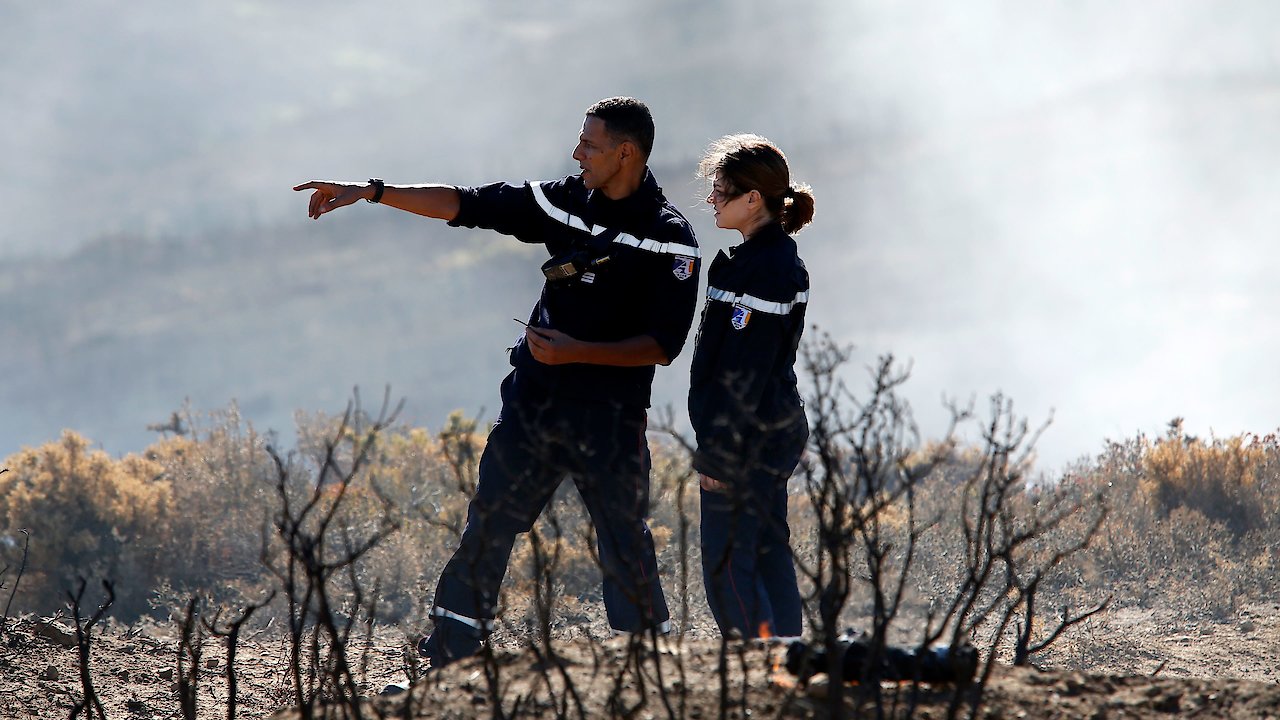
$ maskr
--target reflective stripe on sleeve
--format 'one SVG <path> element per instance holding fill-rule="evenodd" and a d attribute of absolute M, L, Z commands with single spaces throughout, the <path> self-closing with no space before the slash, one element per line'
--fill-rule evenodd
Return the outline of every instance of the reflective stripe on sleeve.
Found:
<path fill-rule="evenodd" d="M 734 304 L 739 304 L 751 309 L 770 314 L 787 315 L 798 305 L 807 303 L 810 295 L 808 290 L 797 293 L 795 299 L 790 302 L 774 302 L 761 299 L 750 295 L 734 293 L 709 286 L 707 294 L 708 299 Z"/>
<path fill-rule="evenodd" d="M 613 242 L 656 253 L 698 258 L 700 256 L 698 247 L 669 242 L 660 242 L 655 240 L 638 238 L 625 233 L 620 233 Z"/>
<path fill-rule="evenodd" d="M 491 632 L 497 624 L 492 620 L 483 620 L 467 617 L 438 606 L 433 606 L 430 613 L 432 616 L 452 619 L 484 632 Z"/>

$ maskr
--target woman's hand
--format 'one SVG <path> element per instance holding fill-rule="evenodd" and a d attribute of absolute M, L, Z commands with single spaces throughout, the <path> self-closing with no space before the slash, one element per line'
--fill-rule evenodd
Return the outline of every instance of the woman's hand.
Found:
<path fill-rule="evenodd" d="M 700 474 L 700 487 L 704 490 L 711 492 L 728 492 L 729 485 L 714 479 L 704 474 Z"/>

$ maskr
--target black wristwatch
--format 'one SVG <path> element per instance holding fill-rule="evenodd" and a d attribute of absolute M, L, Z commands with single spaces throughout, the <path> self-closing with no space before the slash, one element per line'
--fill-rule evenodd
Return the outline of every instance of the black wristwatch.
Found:
<path fill-rule="evenodd" d="M 383 179 L 378 178 L 371 178 L 367 181 L 374 187 L 374 196 L 366 201 L 370 203 L 379 203 L 383 195 L 385 187 Z"/>

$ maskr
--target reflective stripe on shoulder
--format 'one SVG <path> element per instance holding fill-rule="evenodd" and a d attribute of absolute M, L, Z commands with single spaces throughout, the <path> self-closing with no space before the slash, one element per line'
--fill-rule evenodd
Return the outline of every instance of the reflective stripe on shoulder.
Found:
<path fill-rule="evenodd" d="M 590 226 L 581 218 L 554 205 L 545 194 L 544 187 L 553 181 L 530 181 L 530 187 L 539 206 L 549 217 L 571 228 L 597 236 L 609 230 L 606 226 Z M 654 240 L 638 238 L 626 233 L 619 233 L 613 242 L 656 253 L 699 258 L 698 247 L 676 243 L 665 243 Z"/>
<path fill-rule="evenodd" d="M 491 620 L 483 620 L 467 617 L 438 606 L 433 606 L 430 613 L 432 616 L 449 618 L 467 625 L 473 628 L 487 632 L 492 631 L 496 625 L 495 621 Z"/>
<path fill-rule="evenodd" d="M 546 196 L 543 186 L 551 183 L 553 181 L 530 181 L 530 187 L 539 206 L 548 216 L 570 227 L 596 236 L 607 229 L 603 227 L 591 228 L 583 219 L 557 207 Z"/>
<path fill-rule="evenodd" d="M 797 305 L 806 304 L 809 298 L 809 290 L 798 292 L 795 298 L 792 302 L 774 302 L 761 299 L 750 295 L 734 293 L 714 287 L 708 287 L 707 296 L 710 300 L 720 301 L 732 304 L 739 304 L 754 310 L 770 314 L 783 315 L 789 314 Z"/>
<path fill-rule="evenodd" d="M 627 233 L 620 233 L 613 242 L 656 253 L 698 258 L 700 256 L 698 247 L 676 243 L 660 242 L 655 240 L 638 238 Z"/>

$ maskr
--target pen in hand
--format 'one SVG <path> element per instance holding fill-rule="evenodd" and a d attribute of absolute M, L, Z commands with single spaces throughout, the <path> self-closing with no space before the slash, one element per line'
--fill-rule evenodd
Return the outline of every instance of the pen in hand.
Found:
<path fill-rule="evenodd" d="M 520 324 L 526 328 L 540 335 L 544 335 L 543 328 L 536 327 L 518 319 L 513 318 L 514 321 Z"/>
<path fill-rule="evenodd" d="M 541 337 L 548 337 L 543 329 L 529 324 L 516 318 L 511 318 L 516 322 L 523 326 L 528 330 Z"/>

